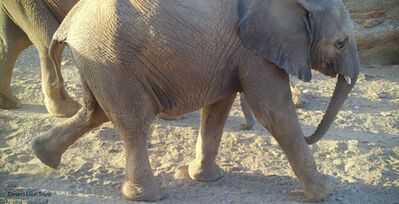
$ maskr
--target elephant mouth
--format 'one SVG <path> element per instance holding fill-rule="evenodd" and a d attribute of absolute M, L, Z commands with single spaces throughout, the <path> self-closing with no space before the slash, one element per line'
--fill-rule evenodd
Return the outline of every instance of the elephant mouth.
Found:
<path fill-rule="evenodd" d="M 315 67 L 312 69 L 316 70 L 326 76 L 329 76 L 333 78 L 336 78 L 339 73 L 334 71 L 335 70 L 328 69 L 324 69 L 319 67 Z"/>

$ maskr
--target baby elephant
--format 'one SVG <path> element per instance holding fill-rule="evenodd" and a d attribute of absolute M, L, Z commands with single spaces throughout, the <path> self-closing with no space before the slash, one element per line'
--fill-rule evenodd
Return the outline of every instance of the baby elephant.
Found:
<path fill-rule="evenodd" d="M 350 17 L 341 0 L 181 0 L 85 0 L 78 3 L 67 16 L 55 34 L 50 49 L 50 54 L 60 72 L 59 62 L 65 43 L 71 48 L 84 85 L 84 106 L 77 114 L 33 141 L 33 149 L 39 159 L 50 167 L 57 168 L 64 151 L 86 132 L 109 120 L 113 123 L 124 141 L 126 155 L 125 180 L 122 186 L 122 194 L 126 199 L 133 200 L 155 201 L 164 198 L 160 186 L 151 169 L 147 150 L 146 139 L 149 128 L 156 115 L 164 113 L 170 116 L 177 116 L 202 108 L 199 135 L 196 147 L 196 157 L 189 165 L 189 178 L 198 181 L 214 181 L 222 177 L 222 171 L 215 162 L 225 122 L 237 92 L 243 92 L 258 122 L 269 130 L 280 145 L 301 185 L 308 200 L 317 201 L 329 194 L 330 186 L 322 174 L 318 172 L 313 156 L 308 146 L 321 138 L 329 128 L 356 81 L 359 70 L 359 61 Z M 310 81 L 312 68 L 332 77 L 338 76 L 335 90 L 323 119 L 313 135 L 305 138 L 301 129 L 292 100 L 288 73 L 304 81 Z"/>

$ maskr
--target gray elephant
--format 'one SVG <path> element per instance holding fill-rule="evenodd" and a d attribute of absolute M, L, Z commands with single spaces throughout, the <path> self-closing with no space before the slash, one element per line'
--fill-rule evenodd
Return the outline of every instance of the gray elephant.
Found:
<path fill-rule="evenodd" d="M 176 116 L 202 108 L 199 134 L 196 149 L 196 157 L 189 165 L 188 169 L 190 178 L 197 181 L 213 181 L 222 177 L 222 171 L 215 162 L 225 122 L 237 92 L 242 90 L 258 122 L 269 130 L 280 145 L 301 185 L 308 200 L 318 201 L 330 193 L 330 185 L 322 174 L 317 171 L 316 164 L 308 145 L 317 141 L 326 133 L 357 80 L 360 65 L 352 25 L 348 11 L 340 0 L 206 0 L 198 1 L 150 0 L 86 0 L 78 3 L 67 16 L 54 36 L 50 50 L 51 56 L 60 72 L 59 63 L 64 46 L 69 44 L 81 75 L 84 86 L 84 106 L 75 116 L 49 130 L 46 134 L 35 138 L 32 142 L 33 151 L 43 163 L 55 169 L 59 166 L 63 152 L 87 131 L 109 120 L 113 123 L 124 141 L 126 157 L 125 180 L 121 190 L 125 199 L 151 201 L 160 200 L 163 196 L 159 183 L 152 173 L 147 151 L 146 138 L 153 119 L 160 113 Z M 303 135 L 291 96 L 288 73 L 304 81 L 312 80 L 311 68 L 331 77 L 338 76 L 335 90 L 324 116 L 315 133 L 308 138 Z"/>
<path fill-rule="evenodd" d="M 40 58 L 42 79 L 42 89 L 47 110 L 51 115 L 62 116 L 72 116 L 80 109 L 80 105 L 69 96 L 65 90 L 61 74 L 57 78 L 53 64 L 48 56 L 48 49 L 53 35 L 60 23 L 72 7 L 76 4 L 77 0 L 2 0 L 0 3 L 0 109 L 9 109 L 18 108 L 19 105 L 17 99 L 11 92 L 11 87 L 10 89 L 12 71 L 18 56 L 21 52 L 32 44 L 38 49 Z"/>

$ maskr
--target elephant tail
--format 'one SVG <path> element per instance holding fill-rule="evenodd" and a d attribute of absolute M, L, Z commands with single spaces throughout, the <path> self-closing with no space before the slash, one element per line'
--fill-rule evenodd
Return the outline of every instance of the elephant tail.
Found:
<path fill-rule="evenodd" d="M 62 54 L 65 47 L 65 42 L 61 42 L 55 39 L 53 39 L 50 44 L 49 51 L 49 56 L 54 66 L 55 70 L 56 80 L 54 85 L 63 85 L 63 80 L 61 72 L 61 66 Z"/>
<path fill-rule="evenodd" d="M 64 19 L 59 27 L 56 31 L 50 44 L 49 51 L 49 56 L 55 68 L 56 77 L 55 86 L 58 85 L 63 85 L 63 79 L 61 73 L 61 66 L 62 54 L 66 44 L 67 44 L 67 39 L 70 28 L 71 23 L 82 6 L 82 1 L 79 1 L 70 11 L 66 17 Z"/>

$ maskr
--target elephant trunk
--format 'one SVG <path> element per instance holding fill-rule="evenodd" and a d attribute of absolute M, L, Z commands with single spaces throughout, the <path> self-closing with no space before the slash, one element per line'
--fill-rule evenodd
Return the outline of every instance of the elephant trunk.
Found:
<path fill-rule="evenodd" d="M 357 75 L 355 75 L 352 79 L 350 84 L 348 84 L 348 82 L 343 75 L 339 75 L 337 81 L 333 96 L 332 97 L 329 104 L 326 112 L 316 130 L 311 136 L 307 137 L 304 137 L 308 145 L 313 144 L 320 140 L 325 134 L 335 119 L 338 113 L 349 94 L 355 84 L 357 79 Z"/>

